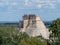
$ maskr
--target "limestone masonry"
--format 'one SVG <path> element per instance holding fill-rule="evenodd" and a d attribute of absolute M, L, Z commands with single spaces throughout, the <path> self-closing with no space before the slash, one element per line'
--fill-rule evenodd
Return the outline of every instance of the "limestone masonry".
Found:
<path fill-rule="evenodd" d="M 20 32 L 26 32 L 28 35 L 33 37 L 38 36 L 42 36 L 42 38 L 47 39 L 49 39 L 49 33 L 48 29 L 47 29 L 42 21 L 39 16 L 38 16 L 34 14 L 26 14 L 25 16 L 24 14 L 22 21 L 19 22 L 19 28 Z"/>

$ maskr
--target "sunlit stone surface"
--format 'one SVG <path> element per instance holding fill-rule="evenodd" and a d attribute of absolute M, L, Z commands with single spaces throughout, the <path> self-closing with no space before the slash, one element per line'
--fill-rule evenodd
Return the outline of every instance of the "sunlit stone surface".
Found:
<path fill-rule="evenodd" d="M 47 39 L 49 39 L 49 33 L 48 29 L 47 29 L 42 21 L 39 16 L 38 16 L 34 14 L 27 14 L 23 16 L 23 20 L 19 22 L 19 28 L 20 32 L 25 32 L 30 36 L 34 37 L 38 36 L 42 36 L 42 38 Z"/>

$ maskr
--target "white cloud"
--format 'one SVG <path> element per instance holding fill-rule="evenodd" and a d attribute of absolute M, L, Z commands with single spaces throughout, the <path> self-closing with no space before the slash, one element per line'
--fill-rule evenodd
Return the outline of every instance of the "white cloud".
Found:
<path fill-rule="evenodd" d="M 42 8 L 42 5 L 40 4 L 36 5 L 40 8 Z"/>
<path fill-rule="evenodd" d="M 0 6 L 4 5 L 1 1 L 0 3 Z"/>
<path fill-rule="evenodd" d="M 16 1 L 6 0 L 1 0 L 0 3 L 0 5 L 4 5 L 5 7 L 5 5 L 9 6 L 10 5 L 17 5 L 17 2 Z"/>
<path fill-rule="evenodd" d="M 56 3 L 60 2 L 60 0 L 1 0 L 0 5 L 1 6 L 7 6 L 11 7 L 15 6 L 16 7 L 17 5 L 17 8 L 21 9 L 19 8 L 24 9 L 26 8 L 27 9 L 38 8 L 36 9 L 43 8 L 56 8 L 57 3 L 56 5 Z"/>
<path fill-rule="evenodd" d="M 14 6 L 18 4 L 17 2 L 14 2 L 10 3 L 10 5 Z"/>
<path fill-rule="evenodd" d="M 31 2 L 31 5 L 32 5 L 38 8 L 43 8 L 41 7 L 45 8 L 47 7 L 48 8 L 55 8 L 56 2 L 58 1 L 54 0 L 25 0 L 27 5 L 30 5 L 29 2 Z"/>
<path fill-rule="evenodd" d="M 28 5 L 29 0 L 25 0 L 25 5 Z"/>
<path fill-rule="evenodd" d="M 60 3 L 60 0 L 57 1 Z"/>
<path fill-rule="evenodd" d="M 32 4 L 32 2 L 28 0 L 25 0 L 24 5 L 27 6 L 33 6 L 35 4 Z"/>

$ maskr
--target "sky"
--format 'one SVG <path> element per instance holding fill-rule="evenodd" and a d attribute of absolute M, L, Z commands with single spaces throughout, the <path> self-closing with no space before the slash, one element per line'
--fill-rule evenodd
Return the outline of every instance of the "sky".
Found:
<path fill-rule="evenodd" d="M 35 14 L 39 16 L 40 16 L 40 18 L 44 21 L 50 21 L 54 20 L 58 18 L 60 18 L 60 0 L 0 0 L 0 22 L 3 21 L 15 22 L 19 22 L 17 21 L 22 20 L 22 16 L 25 14 Z"/>

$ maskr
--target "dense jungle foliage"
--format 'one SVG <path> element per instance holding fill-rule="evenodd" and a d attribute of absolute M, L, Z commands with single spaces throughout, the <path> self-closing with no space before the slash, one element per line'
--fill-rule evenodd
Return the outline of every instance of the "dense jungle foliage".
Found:
<path fill-rule="evenodd" d="M 30 37 L 25 33 L 16 33 L 16 28 L 17 30 L 18 25 L 14 24 L 13 25 L 9 25 L 5 24 L 7 25 L 3 24 L 0 24 L 0 45 L 60 45 L 60 18 L 57 19 L 53 21 L 52 22 L 49 26 L 49 28 L 48 26 L 49 30 L 51 33 L 50 34 L 50 38 L 49 36 L 50 40 L 48 41 L 40 38 L 34 37 Z"/>

